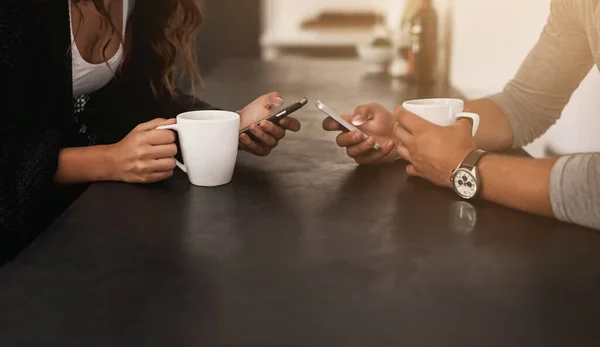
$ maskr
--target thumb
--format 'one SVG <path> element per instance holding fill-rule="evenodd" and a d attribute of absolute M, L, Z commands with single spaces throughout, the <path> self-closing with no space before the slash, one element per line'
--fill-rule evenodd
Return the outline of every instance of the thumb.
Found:
<path fill-rule="evenodd" d="M 360 106 L 356 108 L 354 117 L 352 118 L 351 123 L 356 126 L 360 126 L 367 122 L 368 121 L 373 118 L 374 114 L 375 113 L 373 108 L 369 105 L 363 105 L 365 106 Z"/>
<path fill-rule="evenodd" d="M 161 118 L 157 118 L 145 123 L 139 124 L 136 128 L 136 130 L 141 131 L 146 131 L 155 130 L 157 127 L 165 125 L 175 124 L 177 123 L 176 118 L 167 119 Z"/>
<path fill-rule="evenodd" d="M 279 92 L 273 92 L 268 94 L 267 94 L 262 97 L 263 101 L 263 105 L 267 108 L 271 108 L 273 106 L 278 106 L 276 107 L 282 106 L 284 102 Z"/>
<path fill-rule="evenodd" d="M 340 115 L 340 117 L 344 119 L 346 121 L 352 124 L 353 123 L 353 119 L 357 116 L 354 116 L 350 114 L 346 115 Z"/>
<path fill-rule="evenodd" d="M 360 126 L 367 122 L 369 120 L 368 116 L 364 115 L 356 115 L 352 120 L 352 124 L 356 126 Z"/>

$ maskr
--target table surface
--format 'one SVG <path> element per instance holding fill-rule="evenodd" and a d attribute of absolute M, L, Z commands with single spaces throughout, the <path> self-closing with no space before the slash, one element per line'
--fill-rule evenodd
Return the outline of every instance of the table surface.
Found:
<path fill-rule="evenodd" d="M 423 180 L 408 178 L 402 162 L 376 167 L 358 167 L 332 142 L 335 135 L 319 130 L 323 116 L 310 104 L 298 116 L 305 122 L 302 132 L 291 134 L 270 157 L 260 158 L 240 154 L 233 183 L 220 188 L 192 188 L 182 173 L 164 183 L 147 186 L 112 183 L 96 183 L 48 230 L 12 262 L 0 268 L 0 346 L 510 346 L 598 346 L 600 342 L 600 236 L 594 232 L 482 202 L 461 203 L 452 191 L 432 186 Z M 419 94 L 413 89 L 382 78 L 364 78 L 355 72 L 361 67 L 352 61 L 284 61 L 276 62 L 228 61 L 207 78 L 205 97 L 221 107 L 236 109 L 263 93 L 278 89 L 288 101 L 305 96 L 312 100 L 319 98 L 335 110 L 350 112 L 358 103 L 376 101 L 390 107 Z"/>

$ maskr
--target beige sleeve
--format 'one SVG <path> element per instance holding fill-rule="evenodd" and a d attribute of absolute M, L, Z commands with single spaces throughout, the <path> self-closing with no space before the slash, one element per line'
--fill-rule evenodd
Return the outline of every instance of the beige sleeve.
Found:
<path fill-rule="evenodd" d="M 551 178 L 550 192 L 552 205 L 555 216 L 559 220 L 584 226 L 600 230 L 600 153 L 593 153 L 591 154 L 580 154 L 568 156 L 560 158 L 553 168 Z"/>
<path fill-rule="evenodd" d="M 498 104 L 510 122 L 513 132 L 513 147 L 518 148 L 528 144 L 546 132 L 558 119 L 573 93 L 590 70 L 594 62 L 584 25 L 585 21 L 584 14 L 585 1 L 559 0 L 553 0 L 551 4 L 551 13 L 538 41 L 521 66 L 516 75 L 505 87 L 501 93 L 489 96 L 491 100 Z"/>

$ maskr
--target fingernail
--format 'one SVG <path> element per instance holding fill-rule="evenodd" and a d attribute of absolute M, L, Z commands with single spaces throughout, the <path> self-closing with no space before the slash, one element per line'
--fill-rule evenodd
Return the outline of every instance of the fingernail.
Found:
<path fill-rule="evenodd" d="M 364 139 L 364 134 L 360 132 L 356 132 L 353 137 L 355 139 L 353 140 L 359 141 L 363 139 Z"/>
<path fill-rule="evenodd" d="M 384 144 L 384 148 L 387 150 L 391 149 L 393 146 L 393 142 L 394 141 L 390 140 L 388 141 Z"/>
<path fill-rule="evenodd" d="M 280 106 L 283 105 L 284 101 L 283 100 L 281 97 L 276 97 L 277 103 L 276 101 L 276 106 Z"/>
<path fill-rule="evenodd" d="M 373 146 L 375 144 L 375 140 L 371 137 L 370 137 L 366 140 L 366 144 L 369 146 Z"/>
<path fill-rule="evenodd" d="M 352 119 L 352 124 L 356 126 L 359 126 L 365 123 L 367 121 L 362 116 L 358 115 L 357 114 L 353 120 Z"/>

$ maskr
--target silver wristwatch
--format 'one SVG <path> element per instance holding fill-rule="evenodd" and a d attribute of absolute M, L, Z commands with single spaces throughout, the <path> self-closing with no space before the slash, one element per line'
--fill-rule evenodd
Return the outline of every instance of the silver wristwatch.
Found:
<path fill-rule="evenodd" d="M 467 200 L 476 197 L 480 190 L 481 184 L 478 174 L 477 165 L 480 160 L 487 152 L 477 149 L 470 153 L 458 167 L 454 170 L 450 179 L 454 190 L 460 197 Z"/>

